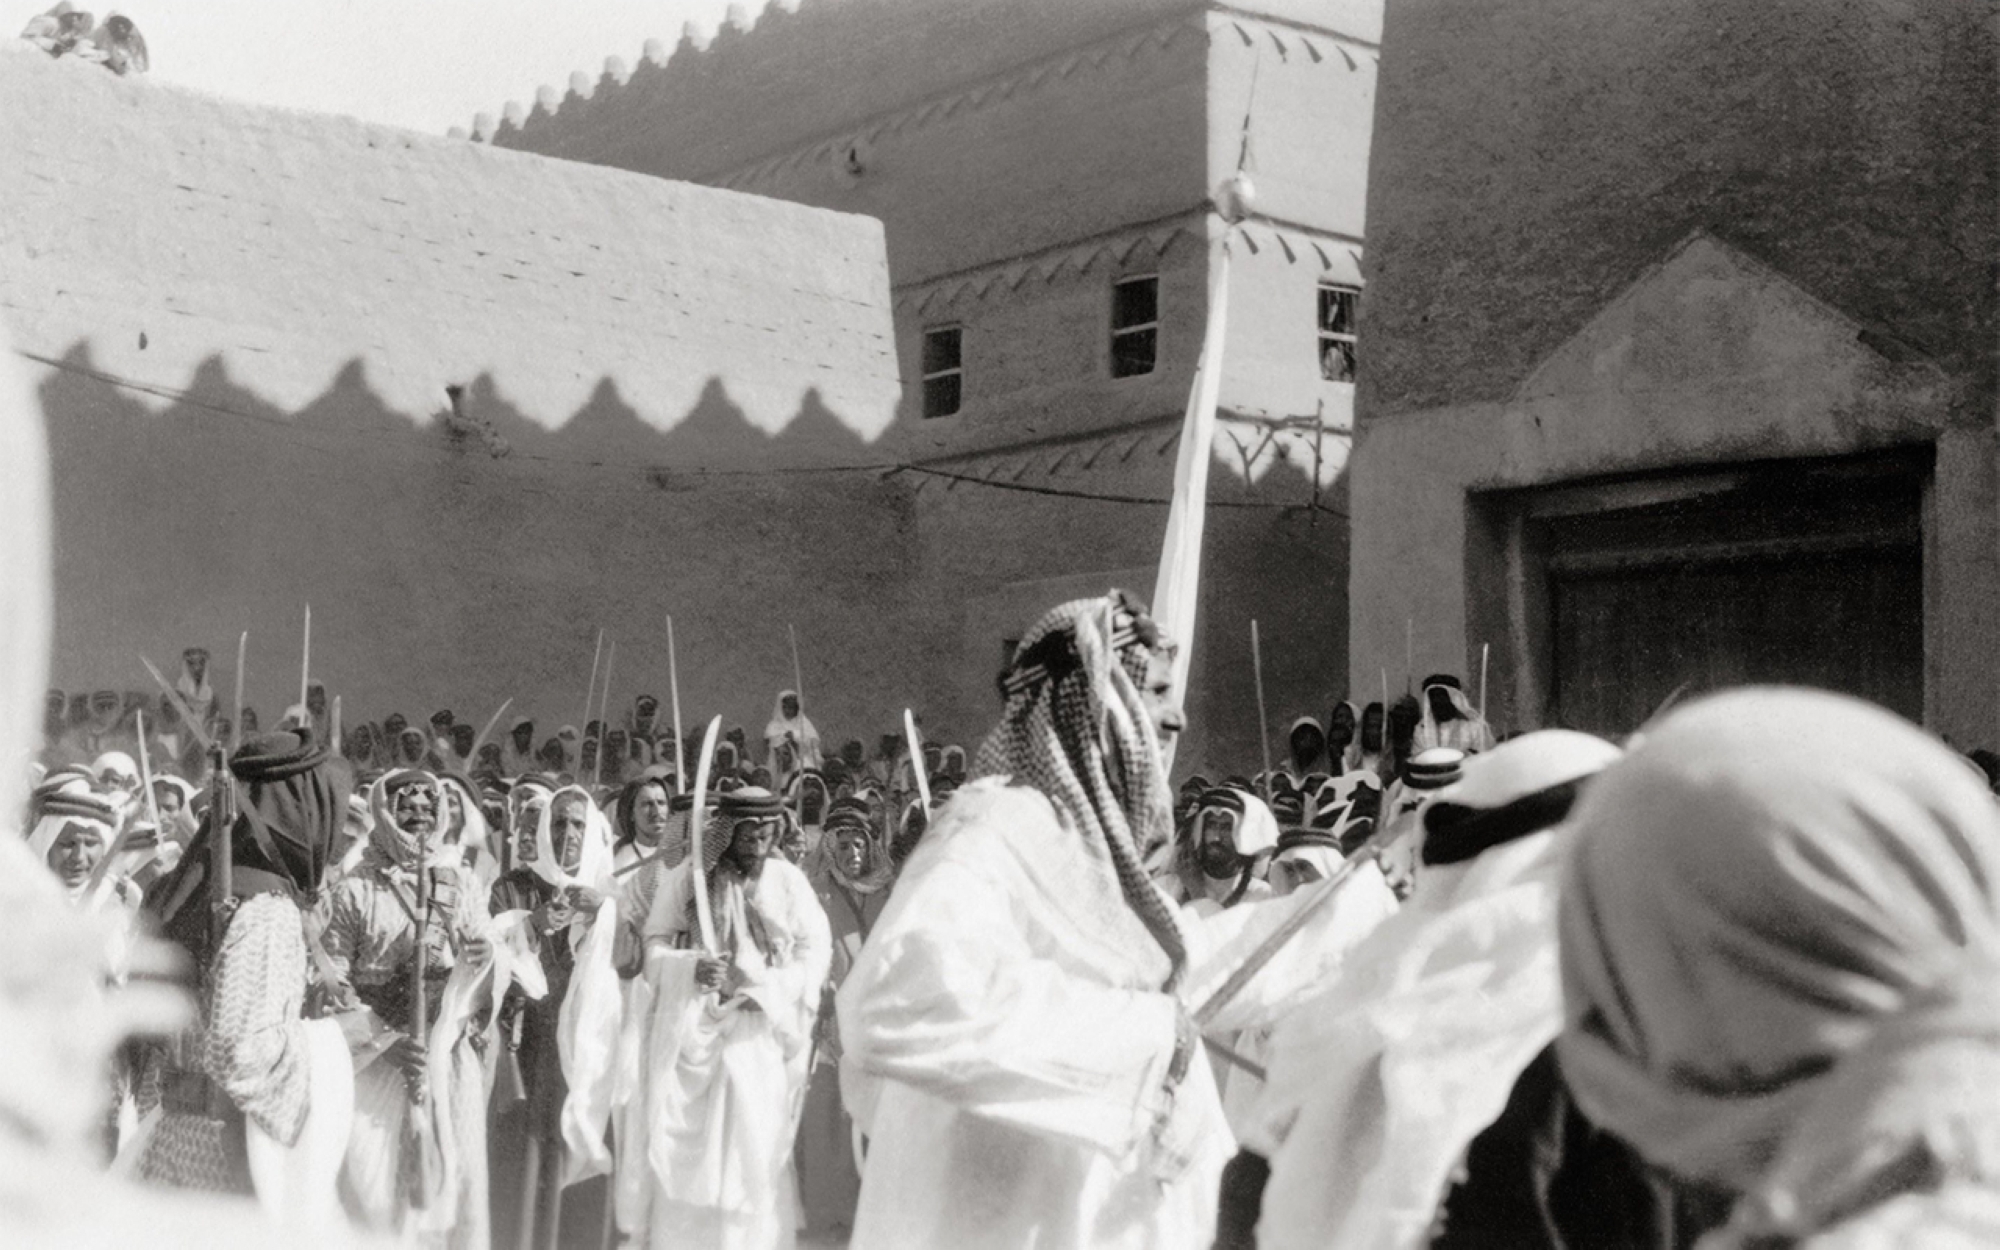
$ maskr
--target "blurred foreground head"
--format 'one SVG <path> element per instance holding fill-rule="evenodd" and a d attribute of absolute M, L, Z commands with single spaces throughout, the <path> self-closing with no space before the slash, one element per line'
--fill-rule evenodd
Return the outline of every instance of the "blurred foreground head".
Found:
<path fill-rule="evenodd" d="M 1790 1244 L 1880 1203 L 1967 1183 L 1992 1192 L 2000 1180 L 2000 814 L 1981 776 L 1940 742 L 1884 710 L 1840 695 L 1786 688 L 1748 688 L 1701 700 L 1667 716 L 1583 795 L 1561 905 L 1561 955 L 1568 1022 L 1557 1047 L 1563 1074 L 1584 1113 L 1680 1181 L 1741 1194 L 1735 1233 L 1749 1244 Z"/>

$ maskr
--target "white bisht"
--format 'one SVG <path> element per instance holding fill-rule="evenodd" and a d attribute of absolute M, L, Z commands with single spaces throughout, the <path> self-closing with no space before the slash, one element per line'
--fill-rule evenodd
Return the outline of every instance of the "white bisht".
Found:
<path fill-rule="evenodd" d="M 695 985 L 694 973 L 701 951 L 692 920 L 693 860 L 677 865 L 658 892 L 644 928 L 644 978 L 650 1019 L 642 1034 L 627 1033 L 643 1052 L 628 1069 L 628 1092 L 634 1101 L 622 1122 L 644 1134 L 644 1153 L 620 1151 L 627 1163 L 616 1180 L 620 1229 L 644 1245 L 760 1248 L 793 1244 L 796 1216 L 792 1160 L 795 1122 L 820 994 L 831 963 L 831 938 L 824 912 L 803 873 L 782 858 L 771 858 L 748 888 L 729 891 L 715 922 L 723 934 L 745 934 L 744 910 L 754 907 L 771 942 L 770 962 L 761 962 L 747 936 L 740 937 L 738 965 L 750 980 L 739 996 L 725 1003 Z"/>
<path fill-rule="evenodd" d="M 1235 1150 L 1208 1065 L 1198 1054 L 1172 1096 L 1162 1090 L 1175 1043 L 1176 1000 L 1161 989 L 1171 965 L 1122 892 L 1107 852 L 1069 826 L 1039 791 L 986 779 L 961 789 L 915 852 L 839 994 L 843 1099 L 870 1143 L 852 1246 L 858 1249 L 937 1247 L 1091 1246 L 1110 1250 L 1206 1245 L 1213 1239 L 1220 1172 Z M 1394 904 L 1377 877 L 1380 895 L 1353 908 L 1327 907 L 1216 1024 L 1219 1030 L 1260 1026 Z M 1230 966 L 1294 909 L 1290 899 L 1236 907 L 1204 921 L 1180 914 L 1194 993 L 1223 981 Z"/>

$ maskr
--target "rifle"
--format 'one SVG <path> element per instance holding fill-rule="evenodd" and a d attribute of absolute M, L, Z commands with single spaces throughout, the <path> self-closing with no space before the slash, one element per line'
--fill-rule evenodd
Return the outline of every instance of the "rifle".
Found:
<path fill-rule="evenodd" d="M 236 793 L 223 748 L 219 743 L 210 743 L 211 792 L 209 813 L 211 898 L 211 954 L 220 951 L 232 909 L 233 893 L 232 848 L 233 828 L 237 815 Z"/>

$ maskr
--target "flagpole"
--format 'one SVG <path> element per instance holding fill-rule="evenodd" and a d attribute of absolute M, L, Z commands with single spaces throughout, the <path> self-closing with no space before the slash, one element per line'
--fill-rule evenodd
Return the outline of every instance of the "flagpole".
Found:
<path fill-rule="evenodd" d="M 1209 473 L 1216 425 L 1227 322 L 1231 250 L 1227 225 L 1211 249 L 1208 283 L 1208 318 L 1201 352 L 1184 417 L 1177 456 L 1175 484 L 1152 603 L 1152 614 L 1168 638 L 1179 644 L 1173 656 L 1171 698 L 1178 703 L 1185 703 L 1195 634 Z M 1171 772 L 1175 746 L 1170 740 L 1162 749 L 1164 767 Z"/>

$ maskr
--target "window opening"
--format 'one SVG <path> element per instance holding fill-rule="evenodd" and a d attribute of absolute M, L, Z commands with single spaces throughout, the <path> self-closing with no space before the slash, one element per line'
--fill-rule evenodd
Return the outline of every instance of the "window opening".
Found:
<path fill-rule="evenodd" d="M 926 419 L 956 414 L 960 409 L 962 398 L 962 327 L 952 326 L 926 330 L 923 338 L 922 359 L 923 414 Z"/>
<path fill-rule="evenodd" d="M 1352 383 L 1356 377 L 1357 315 L 1360 292 L 1358 288 L 1322 283 L 1318 289 L 1318 350 L 1323 380 Z"/>
<path fill-rule="evenodd" d="M 1112 289 L 1111 373 L 1114 378 L 1140 376 L 1154 372 L 1157 358 L 1158 308 L 1158 279 L 1156 275 L 1127 279 L 1115 283 Z"/>

